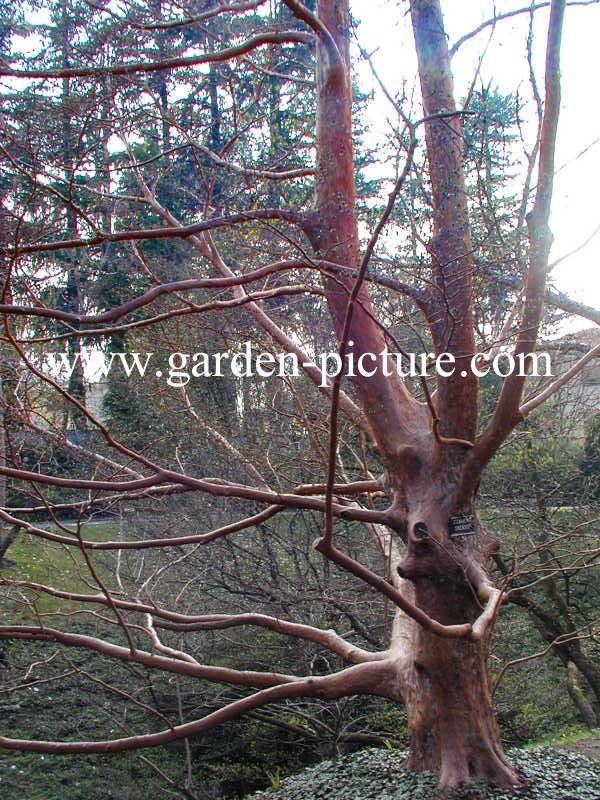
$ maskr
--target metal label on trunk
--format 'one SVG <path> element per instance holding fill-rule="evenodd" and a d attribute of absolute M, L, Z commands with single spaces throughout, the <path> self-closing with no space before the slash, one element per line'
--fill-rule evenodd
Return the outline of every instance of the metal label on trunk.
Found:
<path fill-rule="evenodd" d="M 455 538 L 463 536 L 474 535 L 475 531 L 474 523 L 472 517 L 463 516 L 449 517 L 449 534 L 450 538 Z"/>

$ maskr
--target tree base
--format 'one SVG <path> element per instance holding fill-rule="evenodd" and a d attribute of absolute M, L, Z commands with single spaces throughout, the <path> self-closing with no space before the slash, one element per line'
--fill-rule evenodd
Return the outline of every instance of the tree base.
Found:
<path fill-rule="evenodd" d="M 416 634 L 415 657 L 403 677 L 405 700 L 409 725 L 410 749 L 408 768 L 415 771 L 430 771 L 438 774 L 441 788 L 452 788 L 473 784 L 488 784 L 503 788 L 512 788 L 522 785 L 518 775 L 505 758 L 490 696 L 486 669 L 487 641 L 474 642 L 463 639 L 442 639 L 420 629 Z"/>
<path fill-rule="evenodd" d="M 441 759 L 432 759 L 430 763 L 419 755 L 411 754 L 408 761 L 407 768 L 416 772 L 430 771 L 438 774 L 441 790 L 448 790 L 466 788 L 474 784 L 491 786 L 504 789 L 518 788 L 523 785 L 517 773 L 505 759 L 502 753 L 496 753 L 493 748 L 485 751 L 482 747 L 473 748 L 467 753 L 462 748 L 447 747 L 441 755 Z"/>

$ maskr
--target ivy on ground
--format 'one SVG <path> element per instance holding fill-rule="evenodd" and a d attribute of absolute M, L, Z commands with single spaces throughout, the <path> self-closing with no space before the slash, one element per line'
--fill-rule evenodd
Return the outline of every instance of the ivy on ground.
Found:
<path fill-rule="evenodd" d="M 438 795 L 437 777 L 431 773 L 414 773 L 406 770 L 406 751 L 392 751 L 369 749 L 339 759 L 322 762 L 282 781 L 278 788 L 253 794 L 248 800 L 320 800 L 434 800 Z M 529 750 L 510 750 L 509 759 L 517 768 L 524 785 L 513 791 L 476 787 L 443 794 L 444 800 L 600 800 L 600 763 L 579 754 L 552 748 L 537 747 Z"/>

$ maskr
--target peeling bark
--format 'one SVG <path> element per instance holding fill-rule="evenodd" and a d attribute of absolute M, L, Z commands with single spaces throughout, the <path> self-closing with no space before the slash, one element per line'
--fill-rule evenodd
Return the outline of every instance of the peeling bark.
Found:
<path fill-rule="evenodd" d="M 352 140 L 352 93 L 349 76 L 349 16 L 347 3 L 322 0 L 318 4 L 318 16 L 331 35 L 337 49 L 338 59 L 332 60 L 330 43 L 319 41 L 317 63 L 317 156 L 314 225 L 310 233 L 311 241 L 319 257 L 345 266 L 358 267 L 359 253 Z M 357 377 L 356 384 L 369 424 L 387 466 L 391 468 L 398 452 L 405 441 L 417 435 L 427 423 L 427 411 L 411 397 L 397 375 L 385 376 L 379 365 L 371 378 Z M 373 311 L 367 290 L 361 287 L 348 336 L 348 352 L 359 356 L 363 353 L 380 354 L 386 347 L 386 339 L 381 329 L 373 320 Z M 352 283 L 349 279 L 337 277 L 326 279 L 327 298 L 336 333 L 341 336 Z"/>
<path fill-rule="evenodd" d="M 484 566 L 495 544 L 478 525 L 476 535 L 450 540 L 449 518 L 459 512 L 473 513 L 476 484 L 457 506 L 455 496 L 469 450 L 465 445 L 447 444 L 433 433 L 430 409 L 414 400 L 398 378 L 379 369 L 371 378 L 355 378 L 356 389 L 383 461 L 393 502 L 388 523 L 406 544 L 406 554 L 397 564 L 409 616 L 399 609 L 389 650 L 398 656 L 388 693 L 406 704 L 410 731 L 412 768 L 435 770 L 446 787 L 479 780 L 505 786 L 518 785 L 518 778 L 504 758 L 492 707 L 486 670 L 489 636 L 484 633 L 477 642 L 469 639 L 470 624 L 481 615 L 483 590 L 489 584 Z M 459 120 L 455 113 L 447 47 L 438 0 L 418 0 L 411 4 L 426 115 L 433 117 L 425 125 L 435 210 L 435 233 L 431 246 L 434 292 L 429 301 L 429 324 L 437 353 L 452 352 L 458 361 L 457 378 L 439 380 L 435 404 L 442 435 L 474 441 L 477 412 L 477 382 L 470 369 L 467 377 L 460 374 L 474 350 L 471 293 L 472 257 L 461 156 Z M 322 259 L 357 268 L 359 260 L 352 147 L 351 92 L 348 75 L 348 11 L 346 3 L 320 0 L 317 13 L 336 45 L 338 57 L 324 33 L 319 36 L 317 68 L 317 176 L 312 244 Z M 347 333 L 349 353 L 382 352 L 386 337 L 374 321 L 368 293 L 363 285 L 347 320 L 352 281 L 339 277 L 326 279 L 327 297 L 337 336 Z M 331 545 L 328 533 L 317 547 L 339 565 L 371 583 L 377 580 Z M 423 627 L 416 612 L 458 632 L 454 638 L 441 638 L 433 625 Z"/>
<path fill-rule="evenodd" d="M 419 770 L 431 770 L 439 774 L 442 785 L 450 786 L 479 781 L 506 787 L 519 785 L 518 777 L 505 758 L 491 700 L 487 670 L 490 629 L 477 641 L 464 638 L 449 639 L 438 637 L 412 621 L 403 625 L 405 631 L 397 644 L 410 659 L 401 676 L 402 695 L 407 711 L 411 749 L 409 767 Z M 497 544 L 475 520 L 476 534 L 452 541 L 448 535 L 449 512 L 444 510 L 443 494 L 435 499 L 435 492 L 430 492 L 414 504 L 408 499 L 410 507 L 406 554 L 397 564 L 399 573 L 412 583 L 414 601 L 418 608 L 445 625 L 472 622 L 481 614 L 483 598 L 489 585 L 485 567 L 487 559 Z M 445 486 L 438 476 L 438 485 Z"/>
<path fill-rule="evenodd" d="M 372 377 L 354 380 L 361 402 L 383 461 L 392 498 L 388 522 L 406 544 L 406 553 L 398 565 L 399 574 L 413 585 L 414 606 L 429 618 L 451 627 L 473 623 L 481 613 L 481 603 L 492 591 L 485 564 L 497 545 L 474 518 L 474 534 L 453 539 L 449 533 L 451 518 L 462 513 L 474 517 L 476 494 L 482 468 L 490 451 L 486 441 L 473 453 L 468 445 L 476 440 L 478 385 L 469 363 L 475 349 L 472 304 L 473 261 L 461 150 L 460 117 L 455 105 L 447 42 L 439 0 L 412 0 L 410 9 L 418 58 L 434 215 L 434 234 L 430 243 L 432 288 L 425 310 L 436 353 L 451 352 L 458 366 L 451 378 L 439 377 L 432 410 L 416 403 L 399 380 L 378 369 Z M 445 786 L 479 779 L 508 787 L 519 783 L 504 757 L 489 695 L 486 667 L 489 634 L 485 633 L 497 609 L 492 605 L 475 642 L 464 639 L 443 639 L 418 626 L 414 618 L 397 627 L 411 632 L 402 636 L 410 666 L 397 676 L 408 714 L 412 746 L 411 764 L 418 769 L 434 768 Z M 359 261 L 351 129 L 351 91 L 348 76 L 348 10 L 346 2 L 319 1 L 316 21 L 302 15 L 317 33 L 317 158 L 315 212 L 310 238 L 320 258 L 355 268 Z M 557 113 L 557 58 L 563 2 L 553 3 L 547 62 L 547 104 L 542 135 L 540 186 L 531 219 L 532 261 L 518 353 L 534 341 L 543 297 L 549 242 L 546 231 L 552 185 L 551 169 Z M 361 285 L 355 307 L 349 309 L 352 282 L 329 279 L 325 283 L 334 327 L 350 353 L 382 352 L 386 338 L 374 321 L 368 293 Z M 500 441 L 512 427 L 519 406 L 505 398 L 520 397 L 522 386 L 508 380 L 497 414 L 498 422 L 486 439 Z M 357 575 L 361 571 L 332 545 L 330 523 L 318 549 Z"/>

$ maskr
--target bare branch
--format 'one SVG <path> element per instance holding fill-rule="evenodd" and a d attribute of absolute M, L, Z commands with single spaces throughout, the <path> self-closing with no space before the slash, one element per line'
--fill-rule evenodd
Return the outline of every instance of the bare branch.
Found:
<path fill-rule="evenodd" d="M 565 0 L 553 0 L 548 33 L 545 76 L 546 88 L 545 104 L 541 132 L 537 190 L 533 208 L 528 217 L 528 226 L 530 241 L 530 260 L 526 283 L 524 306 L 519 333 L 513 356 L 521 355 L 534 352 L 544 302 L 546 281 L 552 236 L 548 225 L 553 188 L 555 146 L 560 102 L 560 73 L 559 54 L 565 6 Z M 482 466 L 489 460 L 508 434 L 520 420 L 519 407 L 526 379 L 515 371 L 505 379 L 499 399 L 491 421 L 478 439 L 466 472 L 465 482 L 472 480 L 474 471 L 480 473 Z"/>
<path fill-rule="evenodd" d="M 202 615 L 186 615 L 139 602 L 133 602 L 112 597 L 110 603 L 105 594 L 84 594 L 60 590 L 54 587 L 29 581 L 9 580 L 0 579 L 0 583 L 43 592 L 51 596 L 74 602 L 112 606 L 122 610 L 146 615 L 154 620 L 152 624 L 156 628 L 186 632 L 209 630 L 222 630 L 245 626 L 255 626 L 265 628 L 280 634 L 303 639 L 320 645 L 335 653 L 345 660 L 354 663 L 364 663 L 370 661 L 382 661 L 385 657 L 385 653 L 370 652 L 351 644 L 332 630 L 324 630 L 308 625 L 295 623 L 266 615 L 254 613 L 231 615 L 224 614 Z M 177 657 L 195 664 L 199 663 L 187 655 L 178 651 Z M 153 629 L 153 641 L 156 633 Z"/>
<path fill-rule="evenodd" d="M 256 514 L 236 522 L 223 526 L 202 534 L 192 534 L 185 536 L 144 540 L 133 540 L 103 541 L 83 540 L 83 545 L 89 550 L 137 550 L 205 544 L 228 535 L 257 525 L 269 519 L 281 511 L 285 510 L 284 506 L 271 506 Z M 4 510 L 0 509 L 0 518 L 19 525 L 27 532 L 49 541 L 76 547 L 79 545 L 78 540 L 35 526 L 23 520 L 18 519 Z M 133 494 L 128 493 L 118 496 L 118 500 L 135 498 Z M 47 507 L 44 506 L 31 511 L 47 511 Z M 22 509 L 16 509 L 20 514 Z"/>
<path fill-rule="evenodd" d="M 495 679 L 492 688 L 492 696 L 494 695 L 507 670 L 521 663 L 525 663 L 543 657 L 554 648 L 580 640 L 585 637 L 585 632 L 589 627 L 589 625 L 579 630 L 559 635 L 543 649 L 535 653 L 512 660 L 508 662 L 504 665 Z M 588 635 L 593 637 L 593 632 Z"/>
<path fill-rule="evenodd" d="M 240 44 L 220 51 L 153 62 L 135 62 L 119 64 L 107 67 L 71 67 L 59 69 L 16 69 L 6 66 L 0 66 L 0 77 L 14 77 L 34 79 L 59 79 L 83 77 L 99 77 L 105 75 L 128 75 L 138 73 L 147 73 L 163 70 L 194 66 L 203 64 L 224 62 L 246 54 L 260 47 L 271 44 L 301 43 L 309 44 L 313 41 L 311 36 L 294 30 L 282 32 L 267 32 L 255 36 Z"/>
<path fill-rule="evenodd" d="M 569 369 L 537 395 L 526 402 L 519 408 L 519 414 L 524 417 L 571 381 L 592 359 L 600 357 L 600 344 L 591 349 Z"/>
<path fill-rule="evenodd" d="M 418 607 L 409 601 L 385 579 L 377 575 L 363 565 L 339 551 L 330 541 L 320 538 L 315 545 L 316 549 L 336 564 L 375 588 L 394 602 L 403 612 L 416 621 L 426 629 L 439 636 L 447 638 L 469 638 L 472 634 L 472 627 L 470 623 L 454 625 L 443 625 L 430 617 Z"/>
<path fill-rule="evenodd" d="M 19 639 L 56 642 L 69 646 L 85 648 L 127 663 L 137 663 L 151 668 L 216 682 L 223 682 L 239 686 L 254 687 L 262 687 L 277 686 L 283 683 L 295 683 L 299 678 L 288 675 L 237 670 L 203 665 L 151 653 L 138 648 L 132 649 L 90 636 L 62 631 L 48 627 L 37 627 L 22 625 L 0 625 L 0 639 Z"/>
<path fill-rule="evenodd" d="M 325 48 L 331 61 L 329 68 L 335 67 L 339 72 L 343 73 L 344 71 L 342 59 L 334 38 L 331 33 L 321 19 L 307 8 L 300 0 L 281 0 L 292 12 L 296 17 L 307 24 L 314 32 Z"/>
<path fill-rule="evenodd" d="M 200 733 L 257 708 L 284 699 L 296 697 L 316 697 L 333 699 L 356 694 L 381 694 L 390 680 L 390 670 L 387 662 L 374 662 L 355 666 L 331 676 L 307 678 L 283 685 L 276 685 L 231 703 L 199 720 L 177 726 L 161 732 L 105 741 L 57 742 L 13 739 L 0 736 L 0 745 L 6 749 L 47 753 L 108 753 L 161 745 Z"/>
<path fill-rule="evenodd" d="M 153 31 L 159 31 L 170 30 L 195 25 L 213 18 L 219 15 L 231 12 L 249 11 L 257 8 L 264 4 L 267 0 L 246 0 L 246 2 L 221 3 L 205 12 L 193 15 L 189 15 L 180 20 L 173 20 L 150 23 L 137 22 L 129 16 L 121 17 L 114 12 L 109 6 L 94 3 L 90 0 L 86 0 L 87 5 L 108 14 L 119 23 L 138 30 Z"/>
<path fill-rule="evenodd" d="M 543 8 L 547 8 L 551 6 L 550 0 L 546 2 L 532 3 L 531 5 L 510 11 L 496 14 L 490 19 L 482 23 L 474 29 L 461 37 L 450 47 L 449 54 L 451 58 L 455 55 L 459 48 L 467 41 L 475 37 L 484 30 L 489 27 L 495 27 L 498 22 L 520 15 L 529 14 Z M 598 4 L 599 0 L 570 0 L 565 4 L 568 6 L 588 6 Z"/>
<path fill-rule="evenodd" d="M 279 493 L 251 487 L 222 480 L 211 480 L 195 478 L 183 473 L 158 469 L 155 474 L 149 477 L 127 481 L 94 480 L 62 478 L 57 476 L 0 466 L 0 474 L 37 484 L 85 489 L 91 491 L 116 491 L 123 492 L 148 488 L 164 482 L 181 484 L 219 497 L 237 497 L 243 499 L 254 500 L 272 505 L 323 511 L 325 507 L 325 501 L 317 497 L 310 497 L 287 493 Z M 352 507 L 334 503 L 332 513 L 342 518 L 373 522 L 390 522 L 387 512 Z M 0 512 L 0 516 L 8 518 L 5 512 Z"/>
<path fill-rule="evenodd" d="M 354 312 L 375 246 L 393 211 L 397 197 L 405 182 L 412 167 L 414 153 L 416 146 L 416 140 L 414 130 L 410 129 L 411 139 L 404 166 L 392 189 L 385 208 L 371 236 L 364 254 L 358 273 L 348 297 L 340 338 L 338 355 L 342 363 L 347 355 L 350 334 Z M 343 371 L 339 371 L 333 381 L 329 422 L 330 431 L 326 490 L 325 535 L 326 540 L 330 543 L 333 533 L 333 516 L 332 512 L 333 492 L 338 442 L 338 415 L 339 401 Z M 400 389 L 405 390 L 404 384 Z"/>
<path fill-rule="evenodd" d="M 305 224 L 301 215 L 293 209 L 258 209 L 223 217 L 214 217 L 195 224 L 139 230 L 112 232 L 104 231 L 95 236 L 85 239 L 68 239 L 16 246 L 7 250 L 7 254 L 13 258 L 20 255 L 42 252 L 51 252 L 66 249 L 87 248 L 109 243 L 154 239 L 177 238 L 185 239 L 199 233 L 223 227 L 247 223 L 254 220 L 261 221 L 279 219 L 291 222 L 301 227 Z"/>

